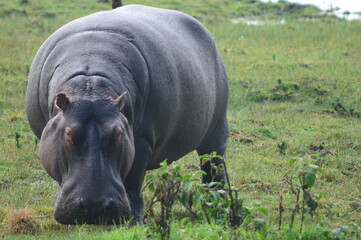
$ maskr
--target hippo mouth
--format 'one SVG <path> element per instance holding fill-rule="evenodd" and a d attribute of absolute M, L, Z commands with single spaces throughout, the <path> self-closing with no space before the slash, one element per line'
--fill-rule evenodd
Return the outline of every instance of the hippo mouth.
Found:
<path fill-rule="evenodd" d="M 129 204 L 121 201 L 120 200 L 116 201 L 110 197 L 110 199 L 96 202 L 92 202 L 88 200 L 84 200 L 80 198 L 74 200 L 69 204 L 57 204 L 56 209 L 54 214 L 56 221 L 62 224 L 72 225 L 83 224 L 111 225 L 118 225 L 127 221 L 131 219 L 131 213 Z"/>

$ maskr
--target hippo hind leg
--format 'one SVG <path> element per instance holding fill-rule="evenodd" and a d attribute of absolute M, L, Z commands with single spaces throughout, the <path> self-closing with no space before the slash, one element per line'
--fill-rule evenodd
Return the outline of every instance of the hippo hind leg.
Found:
<path fill-rule="evenodd" d="M 206 154 L 210 154 L 214 152 L 216 153 L 216 155 L 223 158 L 215 157 L 204 163 L 203 164 L 201 160 L 201 169 L 206 172 L 206 175 L 203 175 L 202 180 L 203 183 L 218 182 L 224 183 L 225 174 L 223 168 L 223 164 L 225 157 L 226 147 L 226 143 L 229 133 L 229 128 L 228 124 L 227 119 L 223 119 L 215 128 L 207 137 L 200 147 L 197 148 L 198 155 L 201 156 Z M 220 167 L 221 171 L 215 169 Z"/>

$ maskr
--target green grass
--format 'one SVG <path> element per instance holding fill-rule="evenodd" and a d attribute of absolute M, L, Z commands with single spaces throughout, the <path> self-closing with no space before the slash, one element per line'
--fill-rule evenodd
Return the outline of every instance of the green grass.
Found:
<path fill-rule="evenodd" d="M 293 19 L 291 14 L 285 15 L 285 3 L 278 5 L 246 3 L 252 1 L 216 1 L 144 0 L 137 3 L 176 9 L 189 13 L 202 21 L 212 33 L 225 61 L 230 81 L 229 118 L 231 133 L 228 143 L 227 157 L 231 180 L 240 190 L 247 206 L 257 201 L 269 209 L 268 233 L 255 232 L 243 228 L 233 231 L 222 226 L 202 224 L 197 222 L 183 223 L 177 218 L 172 225 L 171 239 L 229 239 L 242 237 L 248 239 L 294 239 L 302 236 L 304 240 L 320 238 L 325 231 L 334 229 L 338 226 L 349 226 L 347 238 L 356 238 L 360 235 L 361 157 L 361 122 L 357 114 L 361 114 L 361 70 L 360 63 L 361 41 L 361 21 L 347 22 L 325 17 L 311 21 Z M 28 69 L 36 52 L 44 40 L 55 30 L 70 20 L 93 12 L 110 8 L 110 4 L 102 4 L 95 0 L 61 1 L 29 0 L 28 5 L 19 0 L 0 2 L 0 236 L 17 239 L 137 239 L 156 238 L 148 227 L 118 228 L 95 226 L 65 226 L 57 224 L 52 216 L 57 185 L 44 171 L 37 155 L 38 143 L 27 122 L 24 108 Z M 283 178 L 288 169 L 288 160 L 293 157 L 309 158 L 314 153 L 320 157 L 313 162 L 322 167 L 311 193 L 319 195 L 319 201 L 325 207 L 319 209 L 319 215 L 313 218 L 307 217 L 304 231 L 301 235 L 296 228 L 287 230 L 288 213 L 282 231 L 277 230 L 279 194 L 284 187 Z M 33 209 L 41 226 L 40 231 L 35 236 L 15 235 L 9 233 L 6 223 L 13 211 L 27 207 Z M 232 24 L 229 19 L 250 15 L 274 16 L 275 12 L 280 17 L 288 17 L 285 25 L 273 24 L 250 26 L 242 23 Z M 191 153 L 180 162 L 185 165 L 199 164 L 195 153 Z M 285 193 L 285 204 L 288 210 L 292 208 L 291 195 Z M 284 155 L 280 153 L 278 145 L 283 142 L 287 143 Z M 311 7 L 299 14 L 317 15 Z M 127 4 L 136 1 L 123 1 Z"/>

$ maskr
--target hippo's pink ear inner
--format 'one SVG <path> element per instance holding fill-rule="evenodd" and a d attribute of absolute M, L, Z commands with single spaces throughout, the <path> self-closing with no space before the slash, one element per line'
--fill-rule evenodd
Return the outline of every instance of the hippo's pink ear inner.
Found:
<path fill-rule="evenodd" d="M 67 109 L 70 103 L 69 99 L 66 95 L 65 93 L 59 93 L 56 95 L 55 106 L 56 106 L 58 111 L 63 111 L 64 113 Z"/>
<path fill-rule="evenodd" d="M 125 100 L 125 96 L 127 92 L 123 92 L 121 95 L 116 98 L 113 102 L 113 104 L 117 106 L 118 110 L 123 113 L 124 113 Z"/>

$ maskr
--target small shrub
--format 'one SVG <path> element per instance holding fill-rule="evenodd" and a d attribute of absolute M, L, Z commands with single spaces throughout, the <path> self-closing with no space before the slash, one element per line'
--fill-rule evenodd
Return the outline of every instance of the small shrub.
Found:
<path fill-rule="evenodd" d="M 169 237 L 172 217 L 172 209 L 175 203 L 181 203 L 186 209 L 190 213 L 197 219 L 203 220 L 209 224 L 215 224 L 228 225 L 232 227 L 244 226 L 256 230 L 267 230 L 267 224 L 268 210 L 259 203 L 255 203 L 248 207 L 243 207 L 243 200 L 239 199 L 239 195 L 238 190 L 231 186 L 228 175 L 227 168 L 225 163 L 218 167 L 212 166 L 214 175 L 218 175 L 221 171 L 225 173 L 225 178 L 224 183 L 217 182 L 201 183 L 201 176 L 205 174 L 204 170 L 194 172 L 188 169 L 185 169 L 174 163 L 168 166 L 166 161 L 161 163 L 161 167 L 154 172 L 147 175 L 145 187 L 153 194 L 147 209 L 147 215 L 152 218 L 150 227 L 164 239 Z M 201 162 L 209 161 L 216 157 L 221 158 L 213 153 L 209 155 L 207 154 L 200 157 Z M 158 202 L 160 206 L 160 213 L 157 217 L 155 213 L 155 206 Z"/>
<path fill-rule="evenodd" d="M 180 192 L 183 191 L 183 198 L 188 193 L 193 183 L 199 181 L 202 171 L 198 171 L 194 173 L 190 170 L 184 169 L 180 166 L 173 163 L 169 167 L 165 159 L 160 165 L 161 167 L 154 172 L 147 175 L 145 187 L 147 187 L 153 194 L 147 211 L 149 216 L 153 218 L 155 224 L 150 226 L 155 229 L 155 231 L 159 233 L 162 239 L 168 238 L 170 234 L 170 230 L 172 215 L 172 209 L 176 201 L 179 197 Z M 157 218 L 154 212 L 156 203 L 160 203 L 160 216 Z"/>
<path fill-rule="evenodd" d="M 270 90 L 269 89 L 268 93 L 264 93 L 260 91 L 251 92 L 249 95 L 249 100 L 256 102 L 275 101 L 285 101 L 294 98 L 299 90 L 299 86 L 296 84 L 289 83 L 285 83 L 280 79 L 277 80 L 277 85 Z"/>
<path fill-rule="evenodd" d="M 319 166 L 310 163 L 309 159 L 298 158 L 294 158 L 289 160 L 290 167 L 289 171 L 285 174 L 284 181 L 289 188 L 291 194 L 295 196 L 294 207 L 291 212 L 291 217 L 289 226 L 291 230 L 295 221 L 296 215 L 301 214 L 300 225 L 301 223 L 300 231 L 302 232 L 304 220 L 307 213 L 313 216 L 315 211 L 319 204 L 310 193 L 310 190 L 313 186 L 315 184 L 317 171 L 319 170 Z M 279 214 L 279 228 L 281 228 L 282 220 L 282 216 L 285 209 L 283 206 L 284 190 L 282 190 L 280 195 Z"/>
<path fill-rule="evenodd" d="M 20 3 L 20 5 L 28 5 L 29 4 L 29 0 L 21 0 Z"/>
<path fill-rule="evenodd" d="M 290 99 L 294 97 L 296 93 L 299 89 L 298 85 L 294 84 L 283 83 L 281 79 L 278 79 L 277 84 L 278 85 L 271 90 L 272 94 L 270 97 L 271 100 L 276 101 L 284 101 Z"/>
<path fill-rule="evenodd" d="M 248 227 L 253 230 L 263 231 L 267 231 L 268 227 L 267 220 L 269 213 L 268 209 L 261 204 L 261 202 L 254 202 L 249 206 L 245 207 L 245 218 L 243 224 L 242 222 L 242 226 Z"/>
<path fill-rule="evenodd" d="M 283 141 L 277 144 L 278 150 L 281 155 L 285 155 L 286 154 L 286 150 L 288 146 L 288 143 L 285 141 Z"/>
<path fill-rule="evenodd" d="M 341 100 L 342 99 L 337 98 L 335 101 L 331 101 L 331 105 L 332 105 L 334 111 L 341 116 L 349 117 L 360 118 L 361 116 L 361 114 L 354 109 L 353 107 L 349 107 L 344 104 Z"/>
<path fill-rule="evenodd" d="M 21 135 L 17 132 L 15 132 L 14 135 L 16 143 L 16 147 L 19 149 L 21 147 L 20 143 L 20 139 Z"/>

